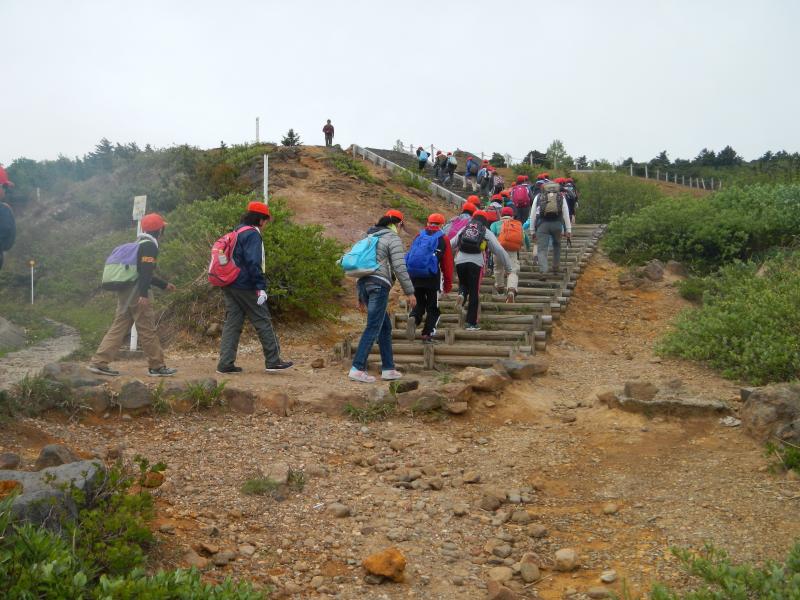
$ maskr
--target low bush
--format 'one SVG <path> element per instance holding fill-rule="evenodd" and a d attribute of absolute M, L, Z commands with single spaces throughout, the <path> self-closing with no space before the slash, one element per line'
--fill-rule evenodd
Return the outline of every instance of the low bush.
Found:
<path fill-rule="evenodd" d="M 683 312 L 656 348 L 661 353 L 705 362 L 722 372 L 723 376 L 759 385 L 771 382 L 794 380 L 800 375 L 800 321 L 796 318 L 800 311 L 800 251 L 771 258 L 761 266 L 755 263 L 735 263 L 722 268 L 718 274 L 705 278 L 702 307 Z"/>
<path fill-rule="evenodd" d="M 380 182 L 375 178 L 364 164 L 343 153 L 337 153 L 331 155 L 328 160 L 337 170 L 345 175 L 353 176 L 364 182 L 375 184 Z"/>
<path fill-rule="evenodd" d="M 757 185 L 741 188 L 728 188 L 702 200 L 688 197 L 667 198 L 645 206 L 635 213 L 616 216 L 612 220 L 604 242 L 611 259 L 622 262 L 643 263 L 655 257 L 663 261 L 673 259 L 682 262 L 701 272 L 708 272 L 734 260 L 746 260 L 765 253 L 776 247 L 796 244 L 800 230 L 800 185 Z"/>
<path fill-rule="evenodd" d="M 622 174 L 606 173 L 597 173 L 589 175 L 576 174 L 575 179 L 580 195 L 580 204 L 576 216 L 577 223 L 610 223 L 613 217 L 635 213 L 644 207 L 664 201 L 666 197 L 657 186 Z"/>
<path fill-rule="evenodd" d="M 649 597 L 653 600 L 739 600 L 772 598 L 777 599 L 800 599 L 800 541 L 791 548 L 784 563 L 768 562 L 762 566 L 750 564 L 733 564 L 726 552 L 708 544 L 700 553 L 694 553 L 684 549 L 672 549 L 672 553 L 677 557 L 685 570 L 703 582 L 702 587 L 683 593 L 676 592 L 662 585 L 655 585 Z"/>
<path fill-rule="evenodd" d="M 396 169 L 392 174 L 392 180 L 402 185 L 422 191 L 426 193 L 430 193 L 431 189 L 430 181 L 407 170 L 403 169 Z"/>
<path fill-rule="evenodd" d="M 383 421 L 395 415 L 397 410 L 396 402 L 392 401 L 382 401 L 380 402 L 370 402 L 364 407 L 360 407 L 348 402 L 344 407 L 344 414 L 352 420 L 364 424 L 376 421 Z"/>
<path fill-rule="evenodd" d="M 191 403 L 193 410 L 206 410 L 218 405 L 222 405 L 222 394 L 227 382 L 223 382 L 211 387 L 202 382 L 194 382 L 187 383 L 187 388 L 184 394 L 184 398 Z"/>
<path fill-rule="evenodd" d="M 427 218 L 431 211 L 425 204 L 413 198 L 391 191 L 387 190 L 382 193 L 382 203 L 385 208 L 394 208 L 402 211 L 406 219 L 410 217 L 423 224 L 427 222 Z"/>
<path fill-rule="evenodd" d="M 28 416 L 35 416 L 47 409 L 56 408 L 71 414 L 75 412 L 79 407 L 71 388 L 64 384 L 47 379 L 39 375 L 35 376 L 27 375 L 12 387 L 10 394 L 10 404 L 13 411 L 18 411 Z"/>
<path fill-rule="evenodd" d="M 772 465 L 774 471 L 780 472 L 793 471 L 800 476 L 800 447 L 778 439 L 778 443 L 768 442 L 766 446 L 766 453 L 768 458 L 777 458 L 778 462 Z"/>

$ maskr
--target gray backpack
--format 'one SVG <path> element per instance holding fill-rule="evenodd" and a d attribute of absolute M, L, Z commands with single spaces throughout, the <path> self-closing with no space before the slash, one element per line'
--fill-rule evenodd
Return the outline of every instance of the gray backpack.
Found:
<path fill-rule="evenodd" d="M 549 220 L 554 218 L 558 218 L 562 217 L 562 197 L 560 184 L 550 182 L 542 185 L 540 199 L 539 198 L 540 213 L 542 217 Z"/>

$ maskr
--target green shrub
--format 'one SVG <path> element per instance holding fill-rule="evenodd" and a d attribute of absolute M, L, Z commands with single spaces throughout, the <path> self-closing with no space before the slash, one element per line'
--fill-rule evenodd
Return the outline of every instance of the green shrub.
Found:
<path fill-rule="evenodd" d="M 651 600 L 739 600 L 772 598 L 777 599 L 800 599 L 800 541 L 792 547 L 783 564 L 769 562 L 762 566 L 747 564 L 736 565 L 732 563 L 727 553 L 708 544 L 700 553 L 694 553 L 684 549 L 672 549 L 672 553 L 678 558 L 686 571 L 702 580 L 704 584 L 701 588 L 685 593 L 677 593 L 662 585 L 655 585 L 650 595 Z"/>
<path fill-rule="evenodd" d="M 735 260 L 746 260 L 777 247 L 795 244 L 800 230 L 800 185 L 756 185 L 743 188 L 727 188 L 705 199 L 685 197 L 669 198 L 644 207 L 636 213 L 618 216 L 612 220 L 604 242 L 611 258 L 617 261 L 638 263 L 645 262 L 653 258 L 678 260 L 702 272 L 707 272 Z"/>
<path fill-rule="evenodd" d="M 331 155 L 328 160 L 337 170 L 345 175 L 353 176 L 362 181 L 368 183 L 376 184 L 380 181 L 375 178 L 364 164 L 343 153 L 337 153 Z"/>
<path fill-rule="evenodd" d="M 348 402 L 344 407 L 344 414 L 353 420 L 364 424 L 376 421 L 383 421 L 395 415 L 397 407 L 396 402 L 392 401 L 382 401 L 380 402 L 370 402 L 364 407 L 359 407 Z"/>
<path fill-rule="evenodd" d="M 277 491 L 280 485 L 275 481 L 267 477 L 254 477 L 248 480 L 241 486 L 241 492 L 246 495 L 270 495 Z"/>
<path fill-rule="evenodd" d="M 202 382 L 191 382 L 187 383 L 187 388 L 183 395 L 192 405 L 193 409 L 198 410 L 206 410 L 223 403 L 222 398 L 223 391 L 226 385 L 224 381 L 212 387 L 210 387 Z"/>
<path fill-rule="evenodd" d="M 407 170 L 403 169 L 397 169 L 392 172 L 392 180 L 399 184 L 419 190 L 429 194 L 431 190 L 430 181 Z"/>
<path fill-rule="evenodd" d="M 385 208 L 394 208 L 402 211 L 406 219 L 410 217 L 421 223 L 426 223 L 429 214 L 432 212 L 430 208 L 421 202 L 408 196 L 403 195 L 389 190 L 385 190 L 382 195 L 382 203 Z"/>
<path fill-rule="evenodd" d="M 796 318 L 800 311 L 800 251 L 778 256 L 766 262 L 758 275 L 759 264 L 751 263 L 736 263 L 722 268 L 718 274 L 707 278 L 702 307 L 684 312 L 677 318 L 671 331 L 666 334 L 656 349 L 661 353 L 705 362 L 722 372 L 723 376 L 756 384 L 796 379 L 800 373 L 800 321 Z"/>
<path fill-rule="evenodd" d="M 52 408 L 57 408 L 69 413 L 74 413 L 79 407 L 70 387 L 64 384 L 47 379 L 42 376 L 35 376 L 27 375 L 12 387 L 10 396 L 12 409 L 20 411 L 29 416 L 39 415 L 42 411 Z"/>
<path fill-rule="evenodd" d="M 577 212 L 576 219 L 578 223 L 610 223 L 613 217 L 634 213 L 647 206 L 664 201 L 666 197 L 657 186 L 622 174 L 606 173 L 596 173 L 589 175 L 576 174 L 575 178 L 580 194 L 580 206 Z M 556 176 L 551 172 L 551 177 Z"/>
<path fill-rule="evenodd" d="M 796 446 L 778 439 L 778 444 L 771 442 L 766 443 L 766 453 L 768 458 L 776 457 L 779 462 L 773 465 L 773 470 L 793 471 L 800 476 L 800 448 Z"/>
<path fill-rule="evenodd" d="M 709 287 L 709 281 L 707 278 L 699 277 L 689 277 L 678 282 L 678 290 L 680 295 L 685 299 L 694 302 L 701 302 L 704 294 Z"/>

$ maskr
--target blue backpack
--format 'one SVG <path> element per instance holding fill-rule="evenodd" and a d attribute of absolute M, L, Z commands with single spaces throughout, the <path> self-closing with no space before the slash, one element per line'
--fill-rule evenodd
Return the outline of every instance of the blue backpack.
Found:
<path fill-rule="evenodd" d="M 488 172 L 486 168 L 481 168 L 477 173 L 477 183 L 481 183 L 486 179 L 487 175 Z"/>
<path fill-rule="evenodd" d="M 430 154 L 425 151 L 423 151 L 418 155 L 418 159 L 420 162 L 427 161 L 429 155 Z"/>
<path fill-rule="evenodd" d="M 439 271 L 439 259 L 436 253 L 438 249 L 440 239 L 444 234 L 440 231 L 433 234 L 422 232 L 415 238 L 409 250 L 406 254 L 405 259 L 408 272 L 410 277 L 414 278 L 425 277 L 432 277 L 438 275 Z"/>
<path fill-rule="evenodd" d="M 381 265 L 377 258 L 377 248 L 380 237 L 389 230 L 385 230 L 369 234 L 364 238 L 360 240 L 340 259 L 339 263 L 342 267 L 346 275 L 350 277 L 359 278 L 374 274 L 378 271 Z"/>

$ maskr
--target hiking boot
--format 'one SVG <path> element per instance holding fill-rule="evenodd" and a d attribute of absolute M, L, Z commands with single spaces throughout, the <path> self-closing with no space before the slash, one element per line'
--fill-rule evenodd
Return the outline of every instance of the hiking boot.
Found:
<path fill-rule="evenodd" d="M 222 374 L 237 374 L 242 372 L 243 370 L 242 368 L 235 365 L 233 365 L 226 367 L 218 367 L 216 370 L 217 373 Z"/>
<path fill-rule="evenodd" d="M 285 370 L 290 368 L 294 365 L 292 361 L 280 361 L 272 365 L 266 365 L 266 372 L 275 372 Z"/>
<path fill-rule="evenodd" d="M 177 373 L 177 369 L 173 368 L 169 368 L 165 366 L 162 366 L 158 368 L 148 368 L 148 375 L 152 377 L 168 377 L 173 376 Z"/>
<path fill-rule="evenodd" d="M 90 364 L 87 368 L 87 370 L 93 373 L 103 375 L 115 377 L 120 375 L 119 371 L 112 369 L 107 366 L 103 366 Z"/>
<path fill-rule="evenodd" d="M 373 383 L 377 380 L 375 377 L 368 374 L 367 372 L 358 370 L 354 367 L 352 367 L 348 375 L 349 379 L 355 381 L 362 383 Z"/>
<path fill-rule="evenodd" d="M 408 341 L 414 341 L 416 334 L 416 330 L 417 324 L 414 315 L 409 315 L 406 325 L 406 337 Z"/>
<path fill-rule="evenodd" d="M 395 369 L 391 369 L 389 370 L 383 370 L 381 374 L 381 379 L 390 381 L 395 380 L 402 378 L 403 374 Z"/>

